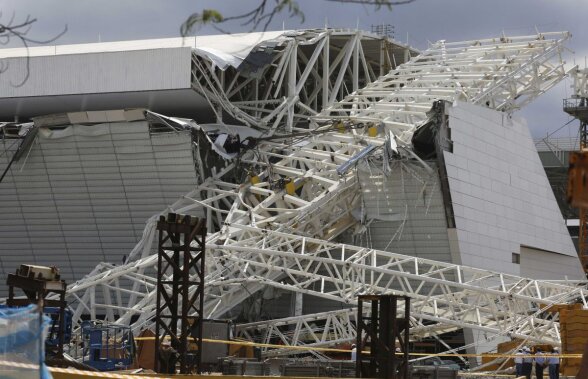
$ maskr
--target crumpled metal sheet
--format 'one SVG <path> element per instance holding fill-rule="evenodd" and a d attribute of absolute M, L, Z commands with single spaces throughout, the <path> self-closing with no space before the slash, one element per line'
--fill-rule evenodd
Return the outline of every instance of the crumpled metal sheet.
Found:
<path fill-rule="evenodd" d="M 215 36 L 204 36 L 196 38 L 194 50 L 197 55 L 205 57 L 211 60 L 215 66 L 222 70 L 232 67 L 238 69 L 256 47 L 265 46 L 272 48 L 293 37 L 288 37 L 293 31 L 267 31 L 260 33 L 248 33 L 234 34 Z"/>
<path fill-rule="evenodd" d="M 254 129 L 242 126 L 215 124 L 193 124 L 194 128 L 203 132 L 213 150 L 223 158 L 227 160 L 233 159 L 237 157 L 239 153 L 228 153 L 223 147 L 224 140 L 217 138 L 213 140 L 210 134 L 215 134 L 220 136 L 227 135 L 235 135 L 239 136 L 240 141 L 244 141 L 248 137 L 256 138 L 260 137 L 262 133 Z"/>

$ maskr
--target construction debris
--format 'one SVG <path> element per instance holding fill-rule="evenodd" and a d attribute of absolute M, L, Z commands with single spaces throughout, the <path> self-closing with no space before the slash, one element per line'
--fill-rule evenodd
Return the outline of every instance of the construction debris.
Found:
<path fill-rule="evenodd" d="M 564 282 L 526 278 L 530 266 L 520 260 L 539 262 L 538 256 L 546 258 L 541 269 L 561 279 L 562 271 L 549 271 L 554 255 L 564 266 L 578 265 L 548 186 L 528 135 L 511 115 L 568 75 L 561 56 L 570 34 L 566 32 L 455 42 L 438 41 L 413 59 L 409 48 L 356 32 L 318 30 L 276 34 L 254 47 L 246 37 L 238 39 L 249 47 L 244 56 L 206 47 L 191 49 L 191 87 L 209 104 L 217 123 L 198 125 L 192 121 L 145 111 L 150 134 L 181 133 L 191 136 L 198 186 L 163 211 L 207 221 L 199 230 L 206 230 L 206 269 L 183 279 L 200 283 L 183 291 L 183 301 L 164 299 L 164 303 L 196 322 L 205 318 L 240 317 L 247 301 L 253 303 L 247 317 L 256 321 L 237 326 L 238 336 L 270 345 L 278 341 L 292 348 L 276 350 L 263 346 L 263 357 L 301 354 L 297 347 L 330 347 L 364 340 L 356 331 L 358 297 L 387 294 L 402 297 L 393 309 L 404 307 L 407 315 L 399 327 L 411 333 L 402 340 L 406 375 L 407 341 L 434 338 L 451 353 L 456 351 L 442 337 L 463 329 L 466 342 L 456 349 L 476 349 L 515 338 L 525 344 L 562 346 L 559 315 L 547 312 L 553 306 L 577 304 L 588 308 L 588 295 L 578 267 L 569 271 L 571 280 Z M 177 339 L 177 325 L 161 323 L 161 297 L 179 276 L 179 264 L 171 273 L 161 269 L 162 255 L 180 250 L 180 242 L 167 246 L 154 244 L 163 222 L 156 214 L 148 220 L 141 239 L 121 265 L 103 263 L 68 288 L 67 297 L 74 310 L 73 323 L 79 327 L 85 314 L 118 325 L 128 326 L 137 334 L 142 330 L 164 327 L 173 340 L 171 348 L 187 347 L 188 330 L 183 323 Z M 443 232 L 444 259 L 434 260 L 404 253 L 402 245 L 405 228 L 429 230 L 440 226 Z M 281 295 L 291 301 L 289 318 L 271 317 L 260 322 L 263 300 L 279 303 Z M 410 205 L 406 197 L 376 193 L 388 189 L 389 177 L 400 174 L 400 192 L 417 182 L 419 190 Z M 427 215 L 435 198 L 443 214 L 428 225 L 417 225 L 411 208 L 421 207 Z M 390 222 L 387 244 L 373 248 L 372 224 L 376 222 Z M 383 52 L 377 65 L 370 59 L 367 46 L 371 43 Z M 366 210 L 367 198 L 386 200 L 386 207 Z M 362 247 L 346 243 L 350 236 L 366 236 Z M 202 301 L 197 313 L 185 314 L 195 297 Z M 394 57 L 401 54 L 407 59 L 397 65 Z M 316 359 L 325 358 L 319 350 L 311 352 Z M 196 240 L 190 249 L 204 248 Z M 502 357 L 484 363 L 493 366 Z M 243 125 L 224 124 L 223 119 Z"/>
<path fill-rule="evenodd" d="M 519 338 L 538 343 L 560 344 L 558 320 L 543 318 L 543 310 L 553 304 L 576 302 L 586 305 L 585 289 L 486 270 L 437 262 L 371 249 L 330 242 L 356 222 L 351 214 L 359 201 L 357 175 L 349 162 L 365 159 L 368 146 L 383 146 L 391 131 L 402 155 L 414 159 L 410 145 L 413 132 L 429 120 L 428 112 L 434 100 L 465 101 L 509 112 L 527 103 L 565 76 L 562 62 L 558 58 L 568 33 L 555 33 L 536 36 L 449 43 L 439 42 L 419 56 L 313 117 L 314 128 L 258 140 L 254 148 L 239 155 L 239 162 L 230 162 L 222 171 L 212 175 L 170 209 L 185 213 L 201 209 L 209 219 L 219 219 L 220 230 L 208 236 L 210 259 L 204 307 L 206 318 L 221 316 L 256 292 L 269 286 L 282 290 L 315 296 L 352 306 L 358 294 L 394 292 L 412 297 L 412 336 L 437 335 L 464 327 L 476 329 L 497 336 Z M 84 279 L 71 286 L 68 295 L 80 300 L 74 315 L 76 321 L 88 308 L 99 312 L 103 305 L 93 293 L 103 287 L 104 302 L 118 305 L 104 314 L 115 316 L 111 321 L 123 324 L 129 323 L 132 315 L 139 316 L 132 327 L 137 329 L 149 327 L 154 313 L 154 281 L 146 275 L 155 263 L 151 250 L 155 218 L 149 221 L 143 239 L 123 266 L 100 265 Z M 353 323 L 349 323 L 351 310 L 335 311 L 252 324 L 252 328 L 268 333 L 263 339 L 268 340 L 278 325 L 293 325 L 297 331 L 309 327 L 308 333 L 294 333 L 291 337 L 280 337 L 288 344 L 297 345 L 301 334 L 318 336 L 310 346 L 322 346 L 355 339 Z M 239 165 L 247 164 L 256 175 L 239 185 L 222 179 Z M 123 279 L 130 281 L 131 295 L 119 294 L 116 282 Z M 360 123 L 383 122 L 384 129 L 375 133 L 372 128 L 358 127 Z M 341 126 L 327 121 L 339 118 L 348 124 Z M 285 188 L 284 181 L 293 181 L 295 191 Z M 321 328 L 321 333 L 309 326 L 311 320 Z M 238 328 L 247 336 L 248 326 Z"/>

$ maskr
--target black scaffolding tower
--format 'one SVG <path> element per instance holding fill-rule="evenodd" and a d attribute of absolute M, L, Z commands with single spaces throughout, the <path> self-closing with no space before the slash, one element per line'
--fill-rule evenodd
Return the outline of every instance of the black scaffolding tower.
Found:
<path fill-rule="evenodd" d="M 357 352 L 356 377 L 373 378 L 402 379 L 409 379 L 408 359 L 409 349 L 409 332 L 410 298 L 405 296 L 387 295 L 360 295 L 358 299 L 357 330 Z M 399 304 L 402 300 L 404 304 L 404 317 L 398 318 Z"/>
<path fill-rule="evenodd" d="M 15 274 L 8 274 L 6 283 L 9 287 L 9 294 L 6 304 L 11 307 L 17 307 L 35 304 L 39 307 L 41 314 L 46 307 L 52 307 L 57 309 L 56 320 L 53 321 L 49 330 L 49 338 L 57 341 L 56 345 L 46 345 L 48 355 L 53 359 L 59 360 L 63 358 L 64 345 L 65 341 L 65 310 L 67 305 L 65 298 L 67 286 L 65 281 L 60 279 L 59 270 L 55 267 L 48 267 L 22 264 L 17 270 Z M 21 289 L 27 298 L 19 298 L 15 297 L 15 289 Z M 51 299 L 47 299 L 51 294 L 55 294 L 57 298 Z"/>
<path fill-rule="evenodd" d="M 155 357 L 155 367 L 158 372 L 176 373 L 176 360 L 181 374 L 200 372 L 201 366 L 204 287 L 206 222 L 202 219 L 170 213 L 167 217 L 161 216 L 156 226 L 159 233 L 156 314 L 155 319 L 156 330 Z"/>

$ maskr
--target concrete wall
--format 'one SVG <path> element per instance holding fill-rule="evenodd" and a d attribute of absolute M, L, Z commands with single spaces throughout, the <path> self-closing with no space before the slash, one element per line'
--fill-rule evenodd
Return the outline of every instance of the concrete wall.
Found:
<path fill-rule="evenodd" d="M 195 187 L 196 175 L 193 162 L 190 132 L 166 133 L 150 135 L 146 121 L 125 123 L 111 123 L 87 126 L 75 125 L 62 130 L 41 130 L 30 151 L 14 164 L 0 186 L 0 281 L 5 281 L 5 272 L 13 272 L 20 263 L 27 263 L 60 267 L 65 280 L 71 282 L 87 274 L 100 260 L 120 264 L 124 255 L 128 255 L 141 236 L 147 219 L 160 212 Z M 0 145 L 0 171 L 4 170 L 16 147 L 15 140 L 1 140 Z M 7 295 L 2 286 L 0 296 Z"/>

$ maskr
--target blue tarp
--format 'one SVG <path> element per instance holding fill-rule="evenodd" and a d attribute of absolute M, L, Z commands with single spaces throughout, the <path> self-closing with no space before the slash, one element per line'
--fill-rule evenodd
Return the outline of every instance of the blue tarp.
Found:
<path fill-rule="evenodd" d="M 0 377 L 5 378 L 26 379 L 31 378 L 52 379 L 51 375 L 44 363 L 44 344 L 46 332 L 49 322 L 49 318 L 39 313 L 37 306 L 32 305 L 25 307 L 0 307 L 0 362 Z M 11 366 L 11 362 L 16 363 Z"/>

